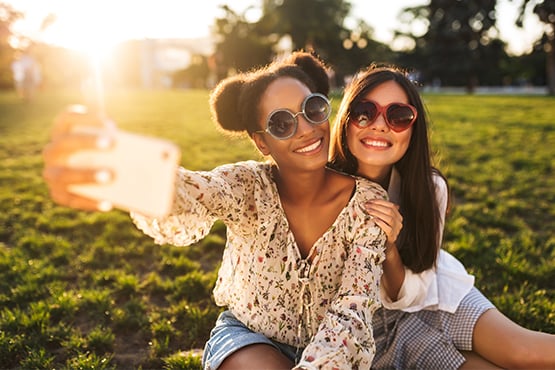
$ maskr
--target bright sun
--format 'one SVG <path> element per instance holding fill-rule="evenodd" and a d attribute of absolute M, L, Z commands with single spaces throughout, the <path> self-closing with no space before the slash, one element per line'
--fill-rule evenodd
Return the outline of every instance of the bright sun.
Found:
<path fill-rule="evenodd" d="M 52 13 L 56 19 L 40 33 L 41 38 L 45 41 L 83 52 L 89 56 L 97 59 L 105 57 L 116 44 L 125 40 L 146 38 L 183 37 L 199 37 L 209 34 L 209 28 L 213 22 L 215 14 L 216 3 L 169 0 L 145 1 L 121 0 L 114 1 L 104 0 L 81 0 L 67 1 L 60 0 L 44 5 L 48 2 L 36 2 L 36 6 L 43 6 L 45 11 Z"/>
<path fill-rule="evenodd" d="M 44 30 L 43 38 L 59 45 L 82 52 L 92 59 L 102 59 L 106 57 L 117 43 L 122 41 L 128 36 L 125 32 L 125 19 L 116 19 L 116 15 L 107 8 L 88 2 L 77 2 L 73 3 L 68 3 L 62 8 L 57 11 L 55 15 L 56 19 L 53 24 Z"/>

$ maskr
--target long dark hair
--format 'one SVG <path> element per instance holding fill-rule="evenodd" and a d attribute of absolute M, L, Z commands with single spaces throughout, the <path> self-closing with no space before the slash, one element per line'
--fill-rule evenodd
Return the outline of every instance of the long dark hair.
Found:
<path fill-rule="evenodd" d="M 403 264 L 415 272 L 421 272 L 435 265 L 439 248 L 441 244 L 441 217 L 433 180 L 434 173 L 444 178 L 439 171 L 432 166 L 427 127 L 427 116 L 425 108 L 417 88 L 404 72 L 394 67 L 371 66 L 359 72 L 352 80 L 346 89 L 331 133 L 330 166 L 338 170 L 355 175 L 358 170 L 358 162 L 349 149 L 347 143 L 347 130 L 349 109 L 356 102 L 378 86 L 389 81 L 394 81 L 406 92 L 410 104 L 417 108 L 418 116 L 414 125 L 408 148 L 404 155 L 395 165 L 402 179 L 400 193 L 400 211 L 403 217 L 403 227 L 397 243 Z"/>

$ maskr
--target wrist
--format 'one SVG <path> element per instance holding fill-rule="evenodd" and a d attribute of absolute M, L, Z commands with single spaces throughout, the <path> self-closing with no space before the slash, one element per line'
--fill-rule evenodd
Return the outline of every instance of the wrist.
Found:
<path fill-rule="evenodd" d="M 398 250 L 398 249 L 395 242 L 391 243 L 390 242 L 386 242 L 386 246 L 385 253 L 386 259 L 392 257 L 396 255 L 399 255 Z"/>

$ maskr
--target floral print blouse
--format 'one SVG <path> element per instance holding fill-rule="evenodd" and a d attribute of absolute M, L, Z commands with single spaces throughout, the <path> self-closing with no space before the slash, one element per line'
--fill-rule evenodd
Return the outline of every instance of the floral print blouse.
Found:
<path fill-rule="evenodd" d="M 288 224 L 272 174 L 274 169 L 272 164 L 253 161 L 247 161 L 221 166 L 211 171 L 190 171 L 182 168 L 178 171 L 174 204 L 170 215 L 163 219 L 153 219 L 132 213 L 135 224 L 159 244 L 167 243 L 179 246 L 192 244 L 206 236 L 217 219 L 223 220 L 227 228 L 227 240 L 214 292 L 216 304 L 227 308 L 251 330 L 261 333 L 274 340 L 304 349 L 298 366 L 305 368 L 332 368 L 343 369 L 370 368 L 375 349 L 371 326 L 373 312 L 380 306 L 379 283 L 382 272 L 381 263 L 384 259 L 385 235 L 365 211 L 364 203 L 368 200 L 387 197 L 386 193 L 378 184 L 356 177 L 356 188 L 349 202 L 332 225 L 313 245 L 309 254 L 313 259 L 303 259 Z"/>

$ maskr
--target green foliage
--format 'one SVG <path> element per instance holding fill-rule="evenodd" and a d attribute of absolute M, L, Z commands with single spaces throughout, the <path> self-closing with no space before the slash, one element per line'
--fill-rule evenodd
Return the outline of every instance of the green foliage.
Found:
<path fill-rule="evenodd" d="M 225 4 L 220 7 L 226 13 L 223 17 L 215 20 L 215 33 L 219 35 L 219 40 L 216 44 L 216 77 L 218 81 L 237 71 L 247 71 L 253 68 L 267 64 L 271 59 L 273 54 L 272 48 L 276 41 L 267 36 L 263 36 L 256 32 L 255 24 L 248 22 L 244 14 L 238 14 Z"/>
<path fill-rule="evenodd" d="M 470 92 L 479 84 L 500 84 L 499 67 L 500 61 L 506 57 L 503 43 L 490 37 L 490 29 L 495 26 L 495 19 L 494 10 L 496 1 L 469 0 L 465 1 L 431 0 L 430 4 L 407 9 L 406 13 L 428 25 L 427 32 L 422 36 L 411 36 L 418 42 L 415 51 L 419 56 L 417 63 L 419 70 L 425 75 L 426 81 L 431 81 L 435 78 L 441 79 L 442 84 L 450 86 L 467 86 Z"/>
<path fill-rule="evenodd" d="M 11 29 L 12 25 L 19 19 L 23 18 L 23 14 L 5 3 L 0 2 L 0 89 L 4 89 L 8 87 L 13 87 L 13 80 L 11 66 L 15 53 L 9 42 L 11 37 L 17 37 Z"/>
<path fill-rule="evenodd" d="M 164 369 L 169 370 L 194 370 L 201 369 L 201 358 L 198 353 L 190 352 L 186 353 L 177 353 L 170 356 L 164 358 Z"/>
<path fill-rule="evenodd" d="M 41 176 L 42 166 L 41 152 L 48 139 L 48 131 L 53 118 L 66 104 L 80 101 L 79 97 L 68 92 L 48 92 L 29 104 L 21 103 L 14 94 L 0 94 L 0 162 L 0 345 L 0 363 L 6 369 L 27 368 L 96 369 L 133 368 L 200 369 L 199 354 L 221 309 L 214 305 L 211 295 L 225 240 L 225 225 L 216 223 L 208 236 L 196 245 L 184 248 L 155 244 L 135 228 L 125 212 L 89 213 L 53 205 Z M 450 181 L 454 203 L 445 234 L 445 247 L 461 260 L 476 277 L 476 284 L 505 314 L 526 327 L 555 333 L 555 239 L 552 228 L 555 218 L 555 128 L 552 123 L 553 99 L 546 97 L 425 95 L 432 119 L 432 137 L 438 165 Z M 224 139 L 210 121 L 207 92 L 203 90 L 182 91 L 113 91 L 107 97 L 108 111 L 122 129 L 173 139 L 183 150 L 182 164 L 192 169 L 209 169 L 222 163 L 259 158 L 249 140 L 231 137 Z M 333 103 L 336 108 L 341 96 L 334 96 Z"/>
<path fill-rule="evenodd" d="M 219 80 L 236 71 L 245 71 L 268 63 L 285 48 L 282 44 L 289 44 L 292 50 L 304 50 L 313 51 L 329 63 L 333 68 L 338 84 L 342 84 L 344 78 L 372 61 L 392 63 L 397 55 L 388 46 L 373 39 L 373 29 L 356 14 L 352 14 L 350 21 L 355 21 L 354 26 L 347 25 L 352 5 L 346 0 L 294 0 L 272 1 L 264 0 L 261 5 L 261 16 L 257 21 L 248 20 L 246 16 L 248 9 L 241 15 L 225 5 L 221 7 L 225 15 L 215 20 L 214 32 L 218 37 L 215 56 L 216 66 L 216 79 Z"/>

